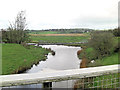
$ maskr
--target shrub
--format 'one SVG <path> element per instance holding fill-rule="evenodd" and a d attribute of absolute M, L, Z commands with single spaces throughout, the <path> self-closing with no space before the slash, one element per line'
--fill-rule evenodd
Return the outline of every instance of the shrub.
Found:
<path fill-rule="evenodd" d="M 114 35 L 112 33 L 105 31 L 93 31 L 95 32 L 91 33 L 91 38 L 88 42 L 88 45 L 93 48 L 97 57 L 99 58 L 110 55 L 114 50 L 116 45 L 114 38 Z"/>
<path fill-rule="evenodd" d="M 120 37 L 120 28 L 116 28 L 113 30 L 113 34 L 118 37 Z"/>

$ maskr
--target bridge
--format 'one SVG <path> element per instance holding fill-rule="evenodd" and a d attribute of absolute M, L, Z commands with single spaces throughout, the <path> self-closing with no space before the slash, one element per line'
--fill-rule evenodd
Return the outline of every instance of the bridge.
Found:
<path fill-rule="evenodd" d="M 117 77 L 116 75 L 115 80 L 117 81 L 119 78 L 120 80 L 120 74 L 119 70 L 120 70 L 120 65 L 116 64 L 116 65 L 103 66 L 97 67 L 84 68 L 80 69 L 62 70 L 55 71 L 49 72 L 43 72 L 45 71 L 37 73 L 25 74 L 19 74 L 5 75 L 1 75 L 0 78 L 0 87 L 8 87 L 12 86 L 25 85 L 38 84 L 42 83 L 43 85 L 45 84 L 49 84 L 53 82 L 58 82 L 68 80 L 76 80 L 80 79 L 84 80 L 84 83 L 82 84 L 85 84 L 85 79 L 86 81 L 85 77 L 86 78 L 90 79 L 88 80 L 94 79 L 92 78 L 90 77 L 94 77 L 94 78 L 95 79 L 91 81 L 93 81 L 98 77 L 102 76 L 107 75 L 119 74 Z M 120 85 L 120 82 L 115 82 L 116 86 L 116 87 L 120 87 L 118 86 L 117 85 L 118 83 Z M 115 79 L 114 78 L 108 78 L 111 80 L 113 80 Z M 103 82 L 101 83 L 104 83 L 104 79 Z M 109 84 L 112 85 L 112 83 Z M 96 87 L 95 85 L 94 87 Z M 84 86 L 85 88 L 85 85 Z"/>

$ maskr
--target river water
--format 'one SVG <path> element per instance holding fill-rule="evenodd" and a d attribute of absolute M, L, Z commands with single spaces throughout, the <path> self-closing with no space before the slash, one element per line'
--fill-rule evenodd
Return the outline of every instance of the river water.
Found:
<path fill-rule="evenodd" d="M 70 46 L 58 45 L 39 45 L 43 48 L 49 48 L 54 51 L 55 51 L 55 55 L 52 55 L 50 52 L 47 56 L 47 59 L 44 61 L 40 61 L 38 65 L 33 65 L 33 67 L 25 72 L 26 73 L 39 73 L 37 72 L 41 73 L 40 72 L 42 73 L 42 71 L 47 72 L 51 72 L 55 70 L 63 70 L 74 69 L 78 69 L 80 68 L 80 64 L 81 60 L 78 59 L 77 55 L 77 51 L 82 49 L 79 47 Z M 52 84 L 52 88 L 72 88 L 73 86 L 73 81 L 62 81 L 60 82 L 53 82 Z M 38 84 L 36 85 L 32 85 L 16 86 L 19 88 L 42 88 L 42 84 Z M 68 85 L 69 83 L 69 87 Z"/>
<path fill-rule="evenodd" d="M 78 69 L 80 66 L 80 61 L 77 56 L 77 51 L 81 49 L 80 47 L 65 46 L 61 45 L 40 45 L 44 48 L 51 48 L 51 50 L 55 51 L 55 55 L 53 56 L 50 52 L 48 55 L 46 61 L 40 61 L 38 65 L 36 66 L 37 65 L 33 65 L 33 67 L 29 70 L 25 72 L 27 73 L 34 73 L 42 71 L 46 71 L 59 70 L 75 69 Z"/>

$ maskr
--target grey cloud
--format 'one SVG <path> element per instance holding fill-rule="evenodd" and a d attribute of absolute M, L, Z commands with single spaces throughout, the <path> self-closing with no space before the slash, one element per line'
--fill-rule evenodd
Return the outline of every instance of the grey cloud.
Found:
<path fill-rule="evenodd" d="M 117 23 L 118 19 L 117 21 L 117 18 L 113 17 L 84 17 L 82 18 L 77 18 L 72 21 L 74 23 L 79 24 L 77 23 L 82 24 L 113 24 Z"/>

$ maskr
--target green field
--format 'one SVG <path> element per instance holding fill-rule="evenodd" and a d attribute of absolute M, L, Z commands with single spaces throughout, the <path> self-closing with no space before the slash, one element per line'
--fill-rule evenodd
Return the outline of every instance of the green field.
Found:
<path fill-rule="evenodd" d="M 84 29 L 80 28 L 82 29 L 61 29 L 47 30 L 32 30 L 26 31 L 30 34 L 71 34 L 80 33 L 78 34 L 83 33 L 87 33 L 85 32 L 89 33 L 87 31 L 91 32 L 92 31 L 94 30 L 90 29 Z"/>
<path fill-rule="evenodd" d="M 33 31 L 35 32 L 31 32 L 28 34 L 59 34 L 61 32 L 55 31 L 37 31 L 39 32 L 35 31 L 37 32 Z"/>
<path fill-rule="evenodd" d="M 21 45 L 17 44 L 2 44 L 2 74 L 7 74 L 18 73 L 19 69 L 20 71 L 23 70 L 30 68 L 31 66 L 32 65 L 39 62 L 40 60 L 44 60 L 46 59 L 45 54 L 46 54 L 50 51 L 44 49 L 40 47 L 35 48 L 34 46 L 30 46 L 30 49 L 27 49 Z"/>
<path fill-rule="evenodd" d="M 49 42 L 60 43 L 64 43 L 77 42 L 83 42 L 87 40 L 88 38 L 88 36 L 31 36 L 32 41 L 36 42 L 41 41 Z"/>

